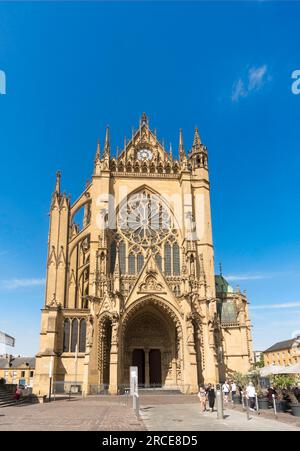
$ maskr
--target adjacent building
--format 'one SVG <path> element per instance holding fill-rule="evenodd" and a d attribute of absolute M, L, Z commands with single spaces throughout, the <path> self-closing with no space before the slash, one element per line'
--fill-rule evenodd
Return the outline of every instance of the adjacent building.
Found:
<path fill-rule="evenodd" d="M 16 384 L 31 387 L 33 386 L 33 382 L 35 370 L 35 357 L 20 357 L 22 356 L 15 357 L 7 354 L 0 356 L 0 379 L 4 379 L 6 384 Z"/>
<path fill-rule="evenodd" d="M 254 364 L 261 363 L 263 358 L 263 351 L 254 351 L 253 354 L 253 362 Z"/>
<path fill-rule="evenodd" d="M 300 362 L 300 334 L 298 336 L 292 339 L 287 340 L 276 343 L 263 352 L 265 366 L 272 365 L 270 364 L 279 365 L 292 365 Z"/>
<path fill-rule="evenodd" d="M 202 142 L 197 128 L 189 153 L 185 151 L 182 131 L 179 132 L 178 158 L 174 158 L 171 146 L 168 150 L 158 138 L 155 130 L 150 129 L 148 118 L 143 113 L 138 127 L 125 142 L 121 151 L 111 152 L 110 131 L 107 127 L 103 152 L 98 142 L 94 163 L 93 175 L 80 196 L 72 203 L 66 194 L 61 192 L 59 172 L 51 202 L 45 302 L 42 312 L 40 346 L 36 359 L 34 391 L 37 395 L 47 394 L 49 387 L 49 370 L 53 363 L 53 382 L 80 381 L 84 395 L 105 386 L 112 394 L 129 385 L 129 366 L 137 366 L 139 370 L 139 384 L 143 386 L 179 387 L 183 391 L 196 392 L 201 382 L 217 383 L 236 370 L 245 374 L 250 368 L 253 356 L 250 319 L 246 294 L 232 289 L 221 275 L 215 278 L 207 147 Z"/>

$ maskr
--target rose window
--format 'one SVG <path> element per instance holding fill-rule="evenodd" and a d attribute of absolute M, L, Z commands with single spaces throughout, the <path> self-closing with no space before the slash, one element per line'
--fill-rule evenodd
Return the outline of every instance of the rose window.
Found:
<path fill-rule="evenodd" d="M 125 237 L 129 242 L 146 248 L 152 246 L 158 245 L 172 233 L 173 227 L 173 223 L 168 210 L 163 204 L 159 197 L 153 194 L 144 191 L 133 195 L 129 198 L 127 203 L 120 208 L 117 219 L 119 233 Z"/>

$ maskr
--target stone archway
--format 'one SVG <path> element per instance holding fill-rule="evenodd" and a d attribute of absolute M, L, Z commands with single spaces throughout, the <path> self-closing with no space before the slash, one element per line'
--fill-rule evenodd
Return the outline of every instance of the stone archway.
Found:
<path fill-rule="evenodd" d="M 122 334 L 119 358 L 119 364 L 120 384 L 129 385 L 129 369 L 131 365 L 139 366 L 139 385 L 147 387 L 173 386 L 177 386 L 181 384 L 182 364 L 181 341 L 182 336 L 181 327 L 170 308 L 154 300 L 147 299 L 136 304 L 134 308 L 126 314 L 122 327 Z"/>

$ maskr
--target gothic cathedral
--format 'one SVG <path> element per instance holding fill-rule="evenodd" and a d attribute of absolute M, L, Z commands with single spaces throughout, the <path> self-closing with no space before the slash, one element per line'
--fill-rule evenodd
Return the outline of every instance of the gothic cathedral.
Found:
<path fill-rule="evenodd" d="M 125 140 L 123 150 L 112 157 L 108 127 L 103 152 L 98 141 L 92 180 L 74 203 L 60 190 L 60 174 L 58 172 L 50 209 L 45 305 L 42 310 L 40 346 L 36 361 L 34 392 L 40 396 L 49 392 L 49 367 L 53 365 L 53 383 L 64 384 L 77 381 L 84 395 L 104 392 L 119 393 L 129 385 L 129 370 L 131 365 L 138 367 L 138 379 L 140 387 L 160 387 L 166 390 L 175 388 L 186 393 L 196 392 L 200 383 L 216 383 L 238 371 L 244 373 L 250 369 L 252 358 L 251 328 L 246 295 L 239 290 L 233 290 L 222 275 L 215 275 L 210 202 L 210 190 L 207 147 L 202 143 L 197 128 L 190 151 L 186 153 L 181 129 L 179 133 L 178 159 L 173 158 L 172 149 L 166 150 L 164 144 L 158 140 L 156 131 L 150 129 L 147 116 L 143 113 L 137 130 L 133 131 L 129 141 Z"/>

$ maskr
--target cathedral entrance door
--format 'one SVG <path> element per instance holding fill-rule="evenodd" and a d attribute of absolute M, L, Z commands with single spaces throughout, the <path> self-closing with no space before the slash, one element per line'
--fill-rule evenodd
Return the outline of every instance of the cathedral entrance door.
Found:
<path fill-rule="evenodd" d="M 162 384 L 161 363 L 161 353 L 159 349 L 151 349 L 149 353 L 149 372 L 150 386 L 161 386 Z"/>
<path fill-rule="evenodd" d="M 138 385 L 140 386 L 144 386 L 145 384 L 145 354 L 143 349 L 134 349 L 132 356 L 132 365 L 138 367 Z"/>

